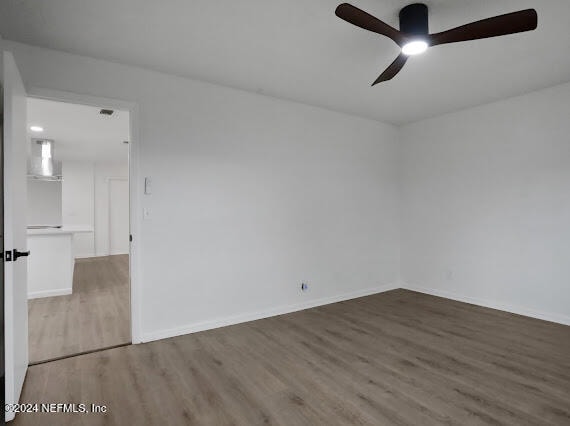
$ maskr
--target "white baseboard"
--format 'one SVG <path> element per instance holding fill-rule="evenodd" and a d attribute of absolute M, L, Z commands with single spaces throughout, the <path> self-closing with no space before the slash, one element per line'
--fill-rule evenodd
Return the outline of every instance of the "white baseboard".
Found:
<path fill-rule="evenodd" d="M 130 252 L 129 251 L 125 252 L 112 252 L 107 251 L 103 252 L 99 252 L 94 254 L 90 256 L 85 256 L 88 257 L 104 257 L 116 255 L 121 255 L 130 254 Z"/>
<path fill-rule="evenodd" d="M 44 291 L 29 292 L 28 295 L 28 299 L 32 299 L 48 297 L 68 295 L 72 294 L 72 289 L 70 288 L 62 288 L 64 289 L 42 290 Z"/>
<path fill-rule="evenodd" d="M 86 259 L 94 257 L 97 257 L 94 255 L 80 254 L 82 255 L 75 255 L 74 258 L 77 259 Z"/>
<path fill-rule="evenodd" d="M 75 256 L 75 260 L 79 261 L 93 259 L 101 258 L 105 257 L 114 256 L 114 254 L 96 254 L 98 255 L 82 256 Z M 123 253 L 122 255 L 126 254 L 128 255 L 130 253 Z"/>
<path fill-rule="evenodd" d="M 233 316 L 195 323 L 180 327 L 169 329 L 156 331 L 142 334 L 142 342 L 146 342 L 168 338 L 177 336 L 241 323 L 290 313 L 329 304 L 393 290 L 401 286 L 397 283 L 393 283 L 372 288 L 364 289 L 339 295 L 309 301 L 291 305 L 281 306 L 260 311 L 246 313 Z"/>
<path fill-rule="evenodd" d="M 520 315 L 566 325 L 570 325 L 570 317 L 565 315 L 553 313 L 548 313 L 520 306 L 498 302 L 490 300 L 461 295 L 453 292 L 446 291 L 418 286 L 413 284 L 401 283 L 401 288 L 422 293 L 441 297 L 453 300 L 472 304 Z"/>

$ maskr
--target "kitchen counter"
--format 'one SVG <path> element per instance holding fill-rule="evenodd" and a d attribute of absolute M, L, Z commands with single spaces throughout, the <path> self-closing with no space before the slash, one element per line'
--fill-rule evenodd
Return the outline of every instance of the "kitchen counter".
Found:
<path fill-rule="evenodd" d="M 28 259 L 28 299 L 36 298 L 59 296 L 72 294 L 73 276 L 75 260 L 73 253 L 73 238 L 75 234 L 93 232 L 92 227 L 64 226 L 60 228 L 39 228 L 27 230 L 28 240 L 28 248 L 31 253 Z"/>
<path fill-rule="evenodd" d="M 81 227 L 68 226 L 64 226 L 60 228 L 43 228 L 27 229 L 27 236 L 36 235 L 51 235 L 66 234 L 85 233 L 94 232 L 93 228 Z"/>

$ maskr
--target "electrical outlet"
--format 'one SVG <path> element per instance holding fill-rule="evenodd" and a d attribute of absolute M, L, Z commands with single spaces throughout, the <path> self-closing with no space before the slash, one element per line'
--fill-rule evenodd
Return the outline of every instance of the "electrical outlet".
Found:
<path fill-rule="evenodd" d="M 301 291 L 307 291 L 308 289 L 308 283 L 304 282 L 302 282 L 301 285 Z"/>

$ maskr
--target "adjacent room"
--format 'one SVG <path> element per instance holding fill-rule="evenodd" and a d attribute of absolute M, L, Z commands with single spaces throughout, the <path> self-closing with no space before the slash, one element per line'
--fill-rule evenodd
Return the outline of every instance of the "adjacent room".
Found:
<path fill-rule="evenodd" d="M 28 156 L 27 185 L 27 235 L 28 249 L 32 254 L 28 260 L 28 303 L 29 363 L 33 364 L 130 343 L 129 250 L 129 209 L 128 168 L 129 112 L 28 97 L 27 103 L 28 135 L 31 147 Z"/>
<path fill-rule="evenodd" d="M 566 0 L 424 0 L 362 0 L 350 4 L 325 0 L 139 2 L 132 0 L 7 0 L 0 3 L 2 154 L 1 216 L 3 306 L 2 392 L 8 425 L 88 425 L 544 425 L 570 425 L 570 60 L 570 3 Z"/>

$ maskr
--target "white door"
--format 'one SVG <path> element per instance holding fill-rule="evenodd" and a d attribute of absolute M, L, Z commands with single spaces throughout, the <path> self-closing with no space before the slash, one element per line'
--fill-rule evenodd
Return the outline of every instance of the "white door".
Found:
<path fill-rule="evenodd" d="M 129 184 L 127 179 L 109 178 L 109 185 L 109 251 L 111 255 L 122 254 L 129 254 L 129 248 Z"/>
<path fill-rule="evenodd" d="M 2 84 L 4 92 L 4 220 L 5 238 L 4 242 L 5 264 L 5 388 L 6 404 L 18 403 L 28 365 L 28 319 L 27 296 L 27 257 L 23 256 L 14 260 L 14 250 L 24 253 L 27 251 L 26 217 L 27 195 L 27 157 L 28 145 L 27 141 L 26 94 L 24 86 L 12 54 L 8 52 L 2 52 Z M 11 420 L 15 415 L 11 412 L 6 412 L 6 420 Z M 6 256 L 10 250 L 12 257 L 9 262 Z"/>

